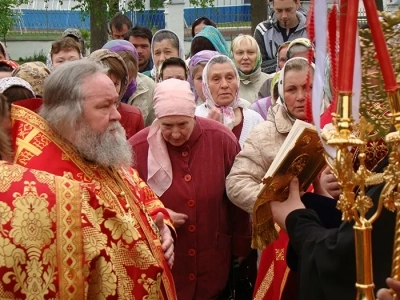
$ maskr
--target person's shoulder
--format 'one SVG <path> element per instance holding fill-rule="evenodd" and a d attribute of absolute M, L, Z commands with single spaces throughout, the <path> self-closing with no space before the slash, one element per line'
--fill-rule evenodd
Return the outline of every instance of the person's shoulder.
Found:
<path fill-rule="evenodd" d="M 272 133 L 270 132 L 276 131 L 276 129 L 274 123 L 269 120 L 264 120 L 258 124 L 251 130 L 250 135 L 251 136 L 267 136 L 267 137 Z"/>
<path fill-rule="evenodd" d="M 138 73 L 137 78 L 141 78 L 139 79 L 147 85 L 150 86 L 155 86 L 155 83 L 153 79 L 148 76 L 144 73 Z"/>
<path fill-rule="evenodd" d="M 243 110 L 246 118 L 246 115 L 251 118 L 257 121 L 258 122 L 263 122 L 264 120 L 259 113 L 251 108 L 244 108 Z"/>
<path fill-rule="evenodd" d="M 118 109 L 119 112 L 122 113 L 134 114 L 140 116 L 142 116 L 142 114 L 139 108 L 136 107 L 125 103 L 120 103 L 120 105 Z"/>
<path fill-rule="evenodd" d="M 269 20 L 266 20 L 259 23 L 256 27 L 255 31 L 259 31 L 262 35 L 263 34 L 269 29 L 272 27 L 272 22 L 269 18 Z"/>
<path fill-rule="evenodd" d="M 268 74 L 264 72 L 260 72 L 260 78 L 265 81 L 264 82 L 263 84 L 269 79 L 270 79 L 269 83 L 270 83 L 272 79 L 275 74 L 276 73 L 270 74 Z"/>
<path fill-rule="evenodd" d="M 223 137 L 234 140 L 236 142 L 238 141 L 237 140 L 235 136 L 230 129 L 221 123 L 214 120 L 196 116 L 196 121 L 205 133 L 211 133 L 211 136 L 215 139 L 219 139 Z"/>
<path fill-rule="evenodd" d="M 129 139 L 129 144 L 130 142 L 131 146 L 138 146 L 142 144 L 147 144 L 148 146 L 147 138 L 150 128 L 151 127 L 146 127 L 134 135 Z"/>

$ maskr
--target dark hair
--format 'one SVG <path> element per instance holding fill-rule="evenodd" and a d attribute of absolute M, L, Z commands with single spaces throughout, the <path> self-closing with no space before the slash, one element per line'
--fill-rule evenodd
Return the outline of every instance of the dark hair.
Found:
<path fill-rule="evenodd" d="M 157 31 L 153 38 L 153 43 L 160 42 L 161 42 L 164 40 L 171 40 L 172 44 L 172 46 L 178 50 L 178 53 L 180 49 L 179 38 L 175 33 L 167 30 L 159 30 L 161 31 Z M 150 45 L 152 46 L 152 53 L 154 49 L 154 45 Z"/>
<path fill-rule="evenodd" d="M 12 153 L 11 146 L 10 138 L 9 134 L 3 126 L 0 126 L 0 159 L 5 160 L 10 159 L 12 155 L 10 154 Z M 4 119 L 9 118 L 9 105 L 8 105 L 6 97 L 2 94 L 0 92 L 0 124 L 3 124 L 6 120 Z"/>
<path fill-rule="evenodd" d="M 2 121 L 7 115 L 8 110 L 9 112 L 9 107 L 8 102 L 6 96 L 4 96 L 1 92 L 0 95 L 0 125 Z"/>
<path fill-rule="evenodd" d="M 32 94 L 33 93 L 24 87 L 20 86 L 12 86 L 4 90 L 3 94 L 7 99 L 8 103 L 11 105 L 13 102 L 21 100 L 33 98 L 36 97 Z"/>
<path fill-rule="evenodd" d="M 273 88 L 272 95 L 274 97 L 272 97 L 276 102 L 279 97 L 279 93 L 278 84 L 276 83 Z"/>
<path fill-rule="evenodd" d="M 137 58 L 133 52 L 128 50 L 120 50 L 122 51 L 117 51 L 116 53 L 121 56 L 121 57 L 125 63 L 128 69 L 129 76 L 129 80 L 132 80 L 137 77 L 138 69 L 138 62 Z"/>
<path fill-rule="evenodd" d="M 0 44 L 0 51 L 3 55 L 5 58 L 7 56 L 6 53 L 4 45 L 1 43 Z"/>
<path fill-rule="evenodd" d="M 109 31 L 111 32 L 112 27 L 114 27 L 118 30 L 121 30 L 123 26 L 123 25 L 127 25 L 128 29 L 132 28 L 133 25 L 132 24 L 131 20 L 125 15 L 119 12 L 112 17 L 109 23 Z"/>
<path fill-rule="evenodd" d="M 142 26 L 140 26 L 136 25 L 136 26 L 128 30 L 129 31 L 125 34 L 124 39 L 128 41 L 131 36 L 135 37 L 139 37 L 148 39 L 150 44 L 152 44 L 151 43 L 153 36 L 152 32 L 149 28 Z"/>
<path fill-rule="evenodd" d="M 178 57 L 170 57 L 163 62 L 160 69 L 160 76 L 162 79 L 164 69 L 169 66 L 176 66 L 181 67 L 184 69 L 185 73 L 185 79 L 187 79 L 188 75 L 188 70 L 185 61 Z"/>
<path fill-rule="evenodd" d="M 12 72 L 14 69 L 8 65 L 4 63 L 1 63 L 0 61 L 0 72 Z"/>
<path fill-rule="evenodd" d="M 192 24 L 192 30 L 191 28 L 192 37 L 196 36 L 195 35 L 194 31 L 196 26 L 197 26 L 202 23 L 206 25 L 212 26 L 216 28 L 217 27 L 216 23 L 211 20 L 208 18 L 203 16 L 195 20 Z"/>
<path fill-rule="evenodd" d="M 199 36 L 192 40 L 190 54 L 192 56 L 201 51 L 204 50 L 216 51 L 215 47 L 214 46 L 208 38 L 201 36 Z"/>
<path fill-rule="evenodd" d="M 67 36 L 59 39 L 53 42 L 51 48 L 51 54 L 56 54 L 63 50 L 75 50 L 80 54 L 82 53 L 81 44 L 74 38 Z"/>

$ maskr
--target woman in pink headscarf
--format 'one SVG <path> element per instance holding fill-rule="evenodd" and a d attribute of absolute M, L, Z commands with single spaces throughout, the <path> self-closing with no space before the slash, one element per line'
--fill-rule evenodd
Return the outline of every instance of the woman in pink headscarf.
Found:
<path fill-rule="evenodd" d="M 174 79 L 168 79 L 156 85 L 154 97 L 154 107 L 156 118 L 152 125 L 132 137 L 130 142 L 136 155 L 136 168 L 141 176 L 159 197 L 169 212 L 177 232 L 173 273 L 178 299 L 217 299 L 221 297 L 228 280 L 231 256 L 245 257 L 250 249 L 250 232 L 249 215 L 232 204 L 225 195 L 225 179 L 239 150 L 237 139 L 228 128 L 215 121 L 195 116 L 195 101 L 189 83 Z"/>
<path fill-rule="evenodd" d="M 242 147 L 246 139 L 252 128 L 265 120 L 256 112 L 247 108 L 243 99 L 238 97 L 240 83 L 240 79 L 236 68 L 232 60 L 226 56 L 222 55 L 217 55 L 210 59 L 204 69 L 202 75 L 203 79 L 202 86 L 203 94 L 205 98 L 205 102 L 196 108 L 196 115 L 213 119 L 220 122 L 230 129 L 231 129 L 239 141 Z"/>

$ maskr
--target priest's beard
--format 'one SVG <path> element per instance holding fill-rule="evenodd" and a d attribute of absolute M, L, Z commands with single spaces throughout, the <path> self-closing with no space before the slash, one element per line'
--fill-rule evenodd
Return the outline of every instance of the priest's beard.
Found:
<path fill-rule="evenodd" d="M 89 124 L 85 121 L 82 121 L 78 126 L 76 135 L 74 140 L 74 144 L 76 148 L 84 158 L 99 165 L 106 167 L 128 167 L 132 165 L 133 161 L 133 157 L 131 147 L 127 140 L 126 140 L 124 128 L 116 121 L 111 124 L 104 133 L 99 133 L 90 128 Z M 117 130 L 113 133 L 109 131 L 116 129 Z"/>

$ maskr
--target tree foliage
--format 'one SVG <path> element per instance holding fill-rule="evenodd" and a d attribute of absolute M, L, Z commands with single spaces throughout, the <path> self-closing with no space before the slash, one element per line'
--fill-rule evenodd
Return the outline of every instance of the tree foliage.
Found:
<path fill-rule="evenodd" d="M 84 17 L 90 17 L 90 24 L 91 38 L 90 36 L 91 52 L 98 49 L 108 40 L 108 23 L 109 21 L 115 13 L 121 10 L 125 12 L 134 10 L 143 11 L 145 8 L 145 0 L 127 0 L 121 1 L 121 9 L 120 9 L 118 0 L 77 0 L 78 4 L 73 8 L 81 11 Z M 192 5 L 203 7 L 213 6 L 214 0 L 189 0 Z M 162 6 L 163 0 L 156 0 L 152 3 L 154 8 Z"/>
<path fill-rule="evenodd" d="M 6 42 L 6 37 L 9 31 L 17 24 L 18 20 L 19 12 L 15 9 L 20 5 L 26 3 L 30 0 L 1 0 L 0 3 L 0 33 L 4 42 Z"/>

